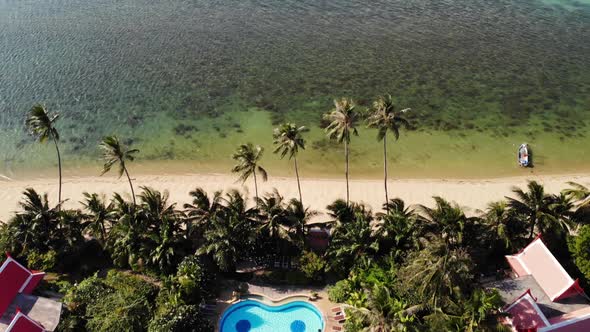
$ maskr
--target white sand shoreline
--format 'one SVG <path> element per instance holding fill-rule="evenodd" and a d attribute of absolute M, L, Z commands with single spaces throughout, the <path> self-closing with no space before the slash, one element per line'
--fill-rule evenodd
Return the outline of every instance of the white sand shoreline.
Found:
<path fill-rule="evenodd" d="M 561 175 L 533 175 L 513 177 L 481 179 L 398 179 L 389 181 L 390 197 L 400 197 L 410 204 L 432 205 L 432 196 L 440 196 L 456 202 L 470 213 L 475 213 L 476 209 L 482 209 L 490 202 L 511 194 L 511 186 L 525 186 L 527 180 L 535 180 L 543 183 L 548 193 L 556 193 L 567 187 L 566 181 L 574 181 L 586 185 L 590 185 L 590 175 L 580 174 L 563 174 Z M 201 187 L 210 193 L 217 190 L 234 188 L 254 194 L 253 184 L 249 182 L 244 186 L 235 182 L 236 177 L 230 174 L 201 174 L 143 175 L 134 176 L 135 187 L 146 186 L 169 192 L 171 202 L 177 202 L 180 206 L 190 200 L 189 192 L 197 187 Z M 77 176 L 64 178 L 62 197 L 69 200 L 64 205 L 70 208 L 79 208 L 83 192 L 101 193 L 108 197 L 117 192 L 129 194 L 129 188 L 125 179 L 118 179 L 113 176 L 106 175 L 102 177 L 96 176 Z M 17 180 L 0 179 L 0 220 L 6 221 L 18 208 L 18 203 L 25 188 L 31 187 L 42 193 L 48 192 L 51 203 L 55 203 L 58 187 L 56 178 L 41 178 L 39 179 Z M 345 197 L 345 184 L 343 179 L 304 178 L 301 183 L 304 203 L 319 211 L 325 211 L 325 206 L 337 199 Z M 384 200 L 383 180 L 367 180 L 357 179 L 351 181 L 351 200 L 365 203 L 378 210 Z M 261 193 L 268 192 L 275 188 L 286 198 L 297 197 L 297 187 L 295 178 L 279 177 L 272 177 L 266 182 L 258 185 Z"/>

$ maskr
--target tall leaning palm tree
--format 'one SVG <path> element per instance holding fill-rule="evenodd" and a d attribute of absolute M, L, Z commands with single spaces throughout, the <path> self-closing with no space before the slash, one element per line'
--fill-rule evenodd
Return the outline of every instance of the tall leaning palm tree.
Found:
<path fill-rule="evenodd" d="M 339 143 L 344 143 L 345 155 L 345 169 L 346 183 L 347 197 L 346 201 L 348 205 L 350 201 L 349 182 L 349 147 L 352 134 L 353 135 L 358 136 L 358 132 L 356 127 L 360 116 L 356 111 L 354 102 L 351 99 L 343 98 L 339 100 L 334 100 L 335 109 L 324 115 L 324 119 L 331 123 L 325 128 L 329 138 L 335 140 Z"/>
<path fill-rule="evenodd" d="M 274 129 L 273 137 L 276 147 L 273 153 L 279 153 L 282 159 L 289 154 L 289 159 L 293 159 L 297 181 L 299 194 L 299 201 L 302 202 L 302 196 L 297 159 L 297 155 L 300 149 L 305 150 L 305 141 L 303 138 L 302 133 L 307 132 L 307 128 L 303 126 L 299 127 L 292 123 L 285 123 Z"/>
<path fill-rule="evenodd" d="M 133 161 L 135 158 L 135 154 L 140 151 L 136 149 L 129 149 L 120 142 L 117 136 L 110 136 L 104 137 L 102 141 L 99 145 L 100 150 L 101 149 L 104 162 L 103 170 L 101 175 L 103 175 L 111 170 L 114 165 L 118 163 L 118 174 L 119 178 L 125 173 L 129 183 L 132 195 L 134 206 L 137 205 L 132 181 L 126 166 L 126 161 Z"/>
<path fill-rule="evenodd" d="M 237 163 L 232 169 L 232 173 L 240 173 L 239 181 L 245 182 L 252 175 L 254 179 L 256 201 L 258 201 L 257 170 L 261 174 L 263 181 L 267 181 L 268 176 L 266 170 L 258 164 L 263 156 L 264 149 L 260 145 L 254 146 L 250 143 L 242 144 L 237 150 L 232 157 Z"/>
<path fill-rule="evenodd" d="M 387 133 L 391 132 L 397 142 L 399 138 L 400 127 L 405 127 L 407 130 L 410 126 L 408 120 L 403 117 L 403 113 L 408 112 L 409 108 L 404 109 L 397 111 L 391 96 L 390 94 L 386 97 L 379 97 L 375 102 L 374 100 L 371 113 L 368 119 L 368 127 L 378 129 L 377 140 L 383 142 L 384 166 L 384 176 L 385 202 L 389 202 L 387 181 L 388 177 L 387 156 Z"/>
<path fill-rule="evenodd" d="M 45 107 L 39 104 L 35 104 L 29 112 L 25 123 L 29 131 L 37 138 L 40 143 L 44 143 L 48 140 L 52 140 L 56 149 L 58 161 L 59 180 L 58 197 L 58 210 L 60 210 L 62 201 L 61 197 L 62 189 L 62 170 L 61 157 L 58 143 L 59 139 L 59 133 L 55 127 L 55 123 L 59 117 L 59 113 L 52 116 L 49 115 Z"/>

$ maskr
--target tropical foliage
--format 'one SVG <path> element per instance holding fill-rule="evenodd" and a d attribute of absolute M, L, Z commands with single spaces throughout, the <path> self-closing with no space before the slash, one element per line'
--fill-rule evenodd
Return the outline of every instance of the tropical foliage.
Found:
<path fill-rule="evenodd" d="M 386 97 L 380 97 L 374 102 L 369 118 L 367 119 L 368 127 L 378 129 L 377 140 L 383 142 L 384 166 L 384 178 L 385 202 L 389 202 L 388 187 L 388 182 L 387 143 L 387 134 L 391 133 L 396 141 L 399 139 L 401 126 L 410 129 L 410 124 L 408 120 L 403 117 L 403 113 L 407 112 L 409 108 L 397 110 L 390 94 Z"/>
<path fill-rule="evenodd" d="M 266 171 L 263 167 L 259 165 L 261 159 L 263 155 L 264 150 L 260 145 L 254 146 L 250 143 L 246 144 L 242 144 L 237 150 L 232 157 L 237 163 L 232 169 L 232 173 L 238 173 L 240 181 L 244 182 L 251 176 L 253 176 L 255 188 L 255 197 L 258 198 L 258 192 L 257 171 L 261 176 L 263 181 L 267 181 L 268 176 Z"/>
<path fill-rule="evenodd" d="M 275 148 L 274 153 L 280 154 L 280 157 L 283 158 L 288 155 L 289 159 L 293 159 L 299 194 L 299 201 L 303 203 L 302 197 L 301 188 L 297 158 L 300 149 L 305 150 L 305 141 L 303 137 L 303 133 L 308 131 L 307 127 L 301 126 L 299 127 L 292 123 L 285 123 L 274 129 L 273 135 Z"/>
<path fill-rule="evenodd" d="M 216 289 L 222 280 L 235 277 L 241 262 L 251 262 L 272 268 L 275 257 L 291 257 L 298 269 L 293 272 L 264 274 L 269 282 L 322 283 L 328 280 L 339 280 L 330 290 L 331 300 L 349 305 L 346 331 L 434 331 L 438 330 L 495 331 L 501 302 L 496 291 L 483 289 L 477 280 L 480 275 L 492 275 L 505 263 L 497 258 L 517 250 L 529 241 L 531 231 L 540 232 L 555 247 L 560 242 L 550 240 L 567 238 L 573 262 L 585 276 L 589 277 L 588 226 L 577 226 L 586 223 L 573 217 L 579 200 L 572 193 L 547 194 L 539 184 L 530 182 L 526 190 L 514 189 L 515 197 L 490 204 L 487 209 L 474 216 L 467 215 L 458 204 L 434 196 L 433 206 L 408 206 L 403 200 L 395 198 L 383 205 L 383 212 L 374 213 L 367 205 L 338 200 L 327 207 L 332 229 L 330 245 L 325 252 L 311 247 L 307 240 L 309 219 L 317 213 L 305 207 L 296 199 L 286 200 L 276 189 L 252 201 L 238 191 L 208 193 L 199 187 L 190 192 L 191 203 L 180 208 L 169 200 L 168 193 L 141 186 L 136 205 L 116 193 L 111 199 L 88 193 L 82 202 L 83 210 L 57 210 L 46 197 L 28 188 L 24 193 L 19 212 L 0 228 L 0 248 L 33 266 L 51 271 L 81 273 L 88 275 L 106 268 L 112 271 L 105 277 L 91 276 L 70 289 L 64 301 L 66 308 L 60 330 L 65 331 L 105 331 L 118 326 L 125 330 L 174 331 L 211 329 L 200 305 L 217 295 Z M 102 255 L 105 259 L 93 265 L 89 263 Z M 569 228 L 577 228 L 575 235 L 570 235 Z M 83 268 L 71 262 L 88 264 Z"/>
<path fill-rule="evenodd" d="M 27 116 L 25 123 L 27 128 L 32 135 L 41 143 L 51 140 L 55 145 L 58 162 L 59 187 L 58 188 L 58 203 L 62 203 L 62 166 L 61 155 L 58 143 L 60 136 L 55 124 L 59 118 L 59 114 L 50 116 L 46 108 L 39 104 L 37 104 L 32 107 Z M 60 209 L 60 205 L 58 205 L 58 209 Z"/>
<path fill-rule="evenodd" d="M 360 114 L 356 111 L 354 102 L 351 99 L 343 98 L 339 100 L 334 100 L 334 109 L 327 113 L 323 116 L 324 120 L 328 121 L 329 125 L 326 127 L 326 131 L 329 138 L 344 144 L 345 160 L 346 193 L 346 201 L 348 204 L 350 200 L 349 177 L 349 157 L 350 153 L 349 148 L 352 136 L 358 136 L 357 126 L 360 119 Z"/>
<path fill-rule="evenodd" d="M 108 136 L 103 138 L 102 142 L 99 145 L 104 162 L 102 174 L 103 175 L 111 170 L 113 166 L 118 165 L 118 171 L 117 171 L 119 178 L 125 173 L 129 183 L 134 204 L 136 204 L 136 199 L 133 184 L 126 165 L 127 160 L 130 162 L 135 160 L 135 155 L 140 151 L 136 149 L 129 149 L 119 141 L 118 136 Z"/>

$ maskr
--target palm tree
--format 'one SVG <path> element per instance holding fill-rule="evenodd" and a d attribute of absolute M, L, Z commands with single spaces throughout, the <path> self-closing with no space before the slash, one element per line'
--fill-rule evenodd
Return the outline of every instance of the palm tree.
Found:
<path fill-rule="evenodd" d="M 371 224 L 372 219 L 368 218 L 360 213 L 356 213 L 356 220 L 336 226 L 331 237 L 330 246 L 327 253 L 329 259 L 330 269 L 343 275 L 347 275 L 351 268 L 355 266 L 360 259 L 365 258 L 372 258 L 379 249 L 379 244 L 375 236 L 374 230 Z"/>
<path fill-rule="evenodd" d="M 148 253 L 148 257 L 152 264 L 156 267 L 163 273 L 170 273 L 178 263 L 182 257 L 183 237 L 180 235 L 181 231 L 181 212 L 176 209 L 176 203 L 169 204 L 168 200 L 169 196 L 168 192 L 162 192 L 146 187 L 141 187 L 142 193 L 138 195 L 140 202 L 140 208 L 139 215 L 145 226 L 150 229 L 147 235 L 148 241 L 144 242 L 148 245 L 142 249 Z"/>
<path fill-rule="evenodd" d="M 499 323 L 501 315 L 499 308 L 503 307 L 503 300 L 496 289 L 476 289 L 471 295 L 463 304 L 462 317 L 465 332 L 486 331 L 507 331 L 507 328 Z"/>
<path fill-rule="evenodd" d="M 590 188 L 575 182 L 567 182 L 572 187 L 561 192 L 563 193 L 575 201 L 575 211 L 572 216 L 572 220 L 581 223 L 586 223 L 586 220 L 590 220 Z"/>
<path fill-rule="evenodd" d="M 257 200 L 257 204 L 261 220 L 263 224 L 260 229 L 264 231 L 279 245 L 281 240 L 289 240 L 289 234 L 286 226 L 287 220 L 287 212 L 284 201 L 284 197 L 275 189 L 272 193 L 268 193 L 262 198 Z"/>
<path fill-rule="evenodd" d="M 295 243 L 297 243 L 301 248 L 304 244 L 307 224 L 311 218 L 316 216 L 320 213 L 308 207 L 306 209 L 299 200 L 293 198 L 290 201 L 286 209 L 287 217 L 287 225 L 291 233 Z"/>
<path fill-rule="evenodd" d="M 139 262 L 143 260 L 142 237 L 147 231 L 139 216 L 138 212 L 136 208 L 136 204 L 132 204 L 124 200 L 119 194 L 115 194 L 112 200 L 114 218 L 115 222 L 109 234 L 108 241 L 108 246 L 111 253 L 111 257 L 116 266 L 121 267 L 129 266 L 133 267 L 137 266 Z"/>
<path fill-rule="evenodd" d="M 141 209 L 140 211 L 142 218 L 155 228 L 159 227 L 162 221 L 180 218 L 180 212 L 176 208 L 176 203 L 169 204 L 169 194 L 166 190 L 164 193 L 148 187 L 139 187 L 143 190 L 138 196 L 141 202 Z"/>
<path fill-rule="evenodd" d="M 40 143 L 44 143 L 48 140 L 53 140 L 57 153 L 59 177 L 58 200 L 58 210 L 60 210 L 62 201 L 61 197 L 62 189 L 62 170 L 60 150 L 58 144 L 59 138 L 59 134 L 55 126 L 55 122 L 59 119 L 59 114 L 52 116 L 48 115 L 46 108 L 39 104 L 35 104 L 30 110 L 26 120 L 26 125 L 29 131 L 37 138 Z"/>
<path fill-rule="evenodd" d="M 467 217 L 461 208 L 457 204 L 449 202 L 443 198 L 435 196 L 434 199 L 436 204 L 434 208 L 430 208 L 422 205 L 420 206 L 423 213 L 421 220 L 425 225 L 425 230 L 429 233 L 435 236 L 439 236 L 444 240 L 445 244 L 452 247 L 463 246 L 465 241 L 465 232 L 469 225 L 477 219 L 473 217 Z"/>
<path fill-rule="evenodd" d="M 230 190 L 222 199 L 224 207 L 221 211 L 223 218 L 228 219 L 230 215 L 235 216 L 239 220 L 247 223 L 248 224 L 254 224 L 258 215 L 258 210 L 253 208 L 247 208 L 247 199 L 239 191 L 235 190 Z"/>
<path fill-rule="evenodd" d="M 524 216 L 527 220 L 530 228 L 529 235 L 529 240 L 533 238 L 535 229 L 538 225 L 539 222 L 545 222 L 552 217 L 549 206 L 551 202 L 550 196 L 545 193 L 542 185 L 535 181 L 529 181 L 527 185 L 528 193 L 519 188 L 515 187 L 511 190 L 516 194 L 517 198 L 506 197 L 508 201 L 508 205 L 516 214 Z"/>
<path fill-rule="evenodd" d="M 111 222 L 113 217 L 113 208 L 112 203 L 107 204 L 104 198 L 101 198 L 97 193 L 90 194 L 86 192 L 82 194 L 86 198 L 80 203 L 88 213 L 84 217 L 87 221 L 87 229 L 91 235 L 98 238 L 101 244 L 105 244 L 106 242 L 108 229 L 106 224 Z"/>
<path fill-rule="evenodd" d="M 257 170 L 261 174 L 263 181 L 267 181 L 268 176 L 266 170 L 258 164 L 261 160 L 264 150 L 260 145 L 254 146 L 250 143 L 240 145 L 235 154 L 231 157 L 238 162 L 232 169 L 232 173 L 240 173 L 239 179 L 244 183 L 252 175 L 254 179 L 256 200 L 258 199 Z"/>
<path fill-rule="evenodd" d="M 329 223 L 336 224 L 337 226 L 355 221 L 360 214 L 363 218 L 372 220 L 373 216 L 371 209 L 362 203 L 357 203 L 353 202 L 349 204 L 341 199 L 337 199 L 326 207 L 330 219 Z"/>
<path fill-rule="evenodd" d="M 411 207 L 407 207 L 404 201 L 398 198 L 394 198 L 384 205 L 384 209 L 388 213 L 376 213 L 379 220 L 377 236 L 378 235 L 380 243 L 379 250 L 384 253 L 392 253 L 394 258 L 399 258 L 404 254 L 414 249 L 419 247 L 418 227 L 417 223 L 418 219 L 418 214 Z"/>
<path fill-rule="evenodd" d="M 300 148 L 305 150 L 305 141 L 302 136 L 302 133 L 307 132 L 307 128 L 303 126 L 299 127 L 292 123 L 285 123 L 274 129 L 273 137 L 276 147 L 273 153 L 280 153 L 282 160 L 288 153 L 289 159 L 293 158 L 297 181 L 299 194 L 299 201 L 302 201 L 302 197 L 299 174 L 297 160 L 297 155 Z"/>
<path fill-rule="evenodd" d="M 219 268 L 224 272 L 235 272 L 236 265 L 253 241 L 254 235 L 252 224 L 247 220 L 241 219 L 237 213 L 227 210 L 227 215 L 217 215 L 212 221 L 211 227 L 204 233 L 204 243 L 196 252 L 197 256 L 206 254 L 211 256 Z"/>
<path fill-rule="evenodd" d="M 49 206 L 47 194 L 40 195 L 33 188 L 28 188 L 23 192 L 24 198 L 23 202 L 18 202 L 22 210 L 17 213 L 10 225 L 16 226 L 11 235 L 16 241 L 12 241 L 18 243 L 21 249 L 11 248 L 16 255 L 18 251 L 25 253 L 30 249 L 36 249 L 40 252 L 46 252 L 50 244 L 53 240 L 59 228 L 59 213 L 56 209 Z"/>
<path fill-rule="evenodd" d="M 187 238 L 192 239 L 196 230 L 202 230 L 210 221 L 222 207 L 222 191 L 216 191 L 211 198 L 207 194 L 202 188 L 197 188 L 189 193 L 192 198 L 192 203 L 183 205 L 184 210 L 185 208 L 186 217 L 186 228 Z"/>
<path fill-rule="evenodd" d="M 387 133 L 390 132 L 393 134 L 396 141 L 399 139 L 399 131 L 401 126 L 404 126 L 406 129 L 410 127 L 409 122 L 403 117 L 403 113 L 411 109 L 407 108 L 399 111 L 396 111 L 392 98 L 389 94 L 387 97 L 379 97 L 373 104 L 372 112 L 368 119 L 368 127 L 378 129 L 377 140 L 379 141 L 383 141 L 384 165 L 384 177 L 385 197 L 385 201 L 389 202 L 387 182 L 388 175 L 387 170 Z"/>
<path fill-rule="evenodd" d="M 590 188 L 575 182 L 568 182 L 566 183 L 572 187 L 562 191 L 565 195 L 569 196 L 578 202 L 578 208 L 586 205 L 590 205 Z"/>
<path fill-rule="evenodd" d="M 344 143 L 345 157 L 345 171 L 347 196 L 346 203 L 348 204 L 350 200 L 349 189 L 349 146 L 352 135 L 358 136 L 358 132 L 356 126 L 359 119 L 359 115 L 355 110 L 355 103 L 350 99 L 343 98 L 340 100 L 334 100 L 335 108 L 330 112 L 324 115 L 324 119 L 331 122 L 326 128 L 326 131 L 330 139 L 334 139 L 340 143 Z"/>
<path fill-rule="evenodd" d="M 481 217 L 488 229 L 488 233 L 494 243 L 502 243 L 502 249 L 510 251 L 519 247 L 525 238 L 527 233 L 526 226 L 520 218 L 515 217 L 513 210 L 509 208 L 508 203 L 503 200 L 489 203 L 485 211 L 481 212 Z"/>
<path fill-rule="evenodd" d="M 450 249 L 447 245 L 435 239 L 428 247 L 412 255 L 408 261 L 411 262 L 399 272 L 407 287 L 414 287 L 422 298 L 424 304 L 434 309 L 442 308 L 446 311 L 455 310 L 458 302 L 462 297 L 462 291 L 469 289 L 473 284 L 473 263 L 468 253 L 463 249 Z"/>
<path fill-rule="evenodd" d="M 119 165 L 118 173 L 119 179 L 124 173 L 126 176 L 130 186 L 134 205 L 137 205 L 132 181 L 129 175 L 126 165 L 126 161 L 133 161 L 135 158 L 135 154 L 140 151 L 136 149 L 129 149 L 120 142 L 117 136 L 108 136 L 103 138 L 102 142 L 98 145 L 102 152 L 104 161 L 105 161 L 101 175 L 103 175 L 111 170 L 111 169 L 115 164 Z"/>

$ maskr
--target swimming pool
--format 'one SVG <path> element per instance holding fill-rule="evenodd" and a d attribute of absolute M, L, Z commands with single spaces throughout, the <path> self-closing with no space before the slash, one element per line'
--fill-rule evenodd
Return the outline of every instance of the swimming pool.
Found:
<path fill-rule="evenodd" d="M 226 310 L 221 319 L 219 324 L 220 328 L 219 332 L 314 332 L 323 331 L 324 327 L 324 321 L 321 312 L 314 306 L 306 302 L 300 301 L 295 301 L 279 306 L 270 306 L 254 300 L 246 300 L 233 305 Z"/>

